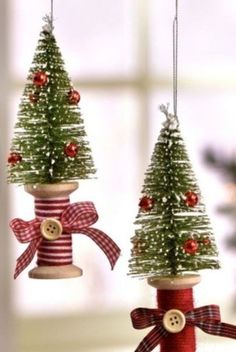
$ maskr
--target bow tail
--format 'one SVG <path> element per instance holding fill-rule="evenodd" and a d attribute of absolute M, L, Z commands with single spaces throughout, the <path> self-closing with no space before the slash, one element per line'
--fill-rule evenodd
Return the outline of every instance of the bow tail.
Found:
<path fill-rule="evenodd" d="M 17 260 L 16 265 L 14 276 L 14 279 L 16 279 L 21 272 L 28 266 L 34 257 L 35 254 L 40 244 L 41 240 L 41 238 L 31 241 L 31 242 L 27 248 L 21 255 Z"/>
<path fill-rule="evenodd" d="M 138 346 L 135 351 L 136 352 L 149 352 L 153 350 L 160 342 L 162 338 L 167 336 L 168 334 L 168 333 L 164 328 L 162 325 L 161 326 L 157 326 L 152 329 L 145 337 Z"/>
<path fill-rule="evenodd" d="M 120 255 L 120 249 L 112 239 L 102 231 L 98 229 L 94 228 L 88 228 L 84 229 L 80 229 L 79 232 L 90 237 L 100 248 L 105 254 L 107 257 L 110 263 L 112 269 L 113 269 Z"/>
<path fill-rule="evenodd" d="M 236 326 L 230 324 L 214 321 L 212 322 L 199 322 L 195 324 L 200 328 L 200 329 L 209 334 L 218 336 L 232 338 L 232 339 L 236 339 Z"/>

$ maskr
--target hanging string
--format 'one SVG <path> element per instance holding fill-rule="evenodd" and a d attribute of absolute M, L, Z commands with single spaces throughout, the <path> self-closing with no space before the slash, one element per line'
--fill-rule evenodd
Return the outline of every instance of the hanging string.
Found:
<path fill-rule="evenodd" d="M 54 28 L 53 24 L 54 20 L 54 7 L 53 0 L 51 0 L 51 13 L 44 16 L 43 19 L 46 23 L 45 27 L 44 25 L 44 30 L 50 33 L 52 33 Z"/>
<path fill-rule="evenodd" d="M 173 23 L 173 101 L 174 115 L 177 116 L 177 109 L 178 89 L 178 0 L 176 0 L 175 11 L 175 15 Z"/>
<path fill-rule="evenodd" d="M 54 8 L 54 4 L 53 0 L 51 0 L 51 24 L 53 29 L 53 22 L 54 12 L 53 14 Z"/>

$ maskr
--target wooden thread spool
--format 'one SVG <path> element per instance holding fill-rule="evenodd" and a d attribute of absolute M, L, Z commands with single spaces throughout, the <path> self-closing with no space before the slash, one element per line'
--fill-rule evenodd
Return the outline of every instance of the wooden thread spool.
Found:
<path fill-rule="evenodd" d="M 31 270 L 28 274 L 30 278 L 39 279 L 57 279 L 78 277 L 82 275 L 82 270 L 78 267 L 72 264 L 72 241 L 71 234 L 65 233 L 60 228 L 58 219 L 65 208 L 70 204 L 69 195 L 78 188 L 78 182 L 72 182 L 70 183 L 51 184 L 29 185 L 25 185 L 25 191 L 35 197 L 35 213 L 36 217 L 43 221 L 41 223 L 47 227 L 41 229 L 42 236 L 44 237 L 39 247 L 37 254 L 38 258 L 37 263 L 38 266 Z M 51 238 L 47 236 L 47 231 L 50 236 Z M 61 233 L 57 233 L 58 230 Z"/>
<path fill-rule="evenodd" d="M 193 291 L 192 287 L 200 282 L 200 276 L 196 274 L 197 275 L 191 275 L 171 277 L 154 277 L 148 278 L 148 284 L 157 289 L 157 302 L 158 308 L 163 309 L 166 311 L 174 310 L 178 310 L 183 313 L 194 309 Z M 196 352 L 196 345 L 195 328 L 190 326 L 185 326 L 180 332 L 174 333 L 169 333 L 169 335 L 161 341 L 160 346 L 160 352 Z"/>

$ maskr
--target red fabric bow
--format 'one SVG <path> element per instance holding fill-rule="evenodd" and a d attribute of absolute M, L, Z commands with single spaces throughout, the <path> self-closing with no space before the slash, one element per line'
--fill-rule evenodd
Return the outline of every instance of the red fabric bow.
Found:
<path fill-rule="evenodd" d="M 120 250 L 113 240 L 103 232 L 98 229 L 90 227 L 92 225 L 98 220 L 98 215 L 94 205 L 92 202 L 79 202 L 77 203 L 71 204 L 63 210 L 60 220 L 63 227 L 63 231 L 67 233 L 80 233 L 89 236 L 103 251 L 109 260 L 112 270 L 120 254 Z M 43 238 L 40 231 L 40 227 L 41 221 L 37 218 L 30 221 L 25 221 L 17 218 L 10 221 L 10 226 L 19 242 L 24 243 L 30 242 L 29 246 L 17 260 L 17 262 L 14 277 L 15 278 L 30 264 Z"/>
<path fill-rule="evenodd" d="M 141 342 L 135 351 L 136 352 L 149 352 L 153 350 L 160 342 L 163 338 L 167 337 L 170 333 L 166 330 L 162 324 L 163 316 L 167 312 L 161 309 L 157 309 L 137 308 L 131 312 L 131 318 L 134 329 L 141 329 L 146 328 L 151 326 L 155 326 Z M 198 308 L 191 311 L 184 313 L 186 320 L 186 325 L 191 326 L 197 326 L 205 332 L 212 335 L 216 335 L 236 339 L 236 326 L 224 323 L 221 323 L 220 311 L 218 306 L 214 305 L 210 305 Z"/>

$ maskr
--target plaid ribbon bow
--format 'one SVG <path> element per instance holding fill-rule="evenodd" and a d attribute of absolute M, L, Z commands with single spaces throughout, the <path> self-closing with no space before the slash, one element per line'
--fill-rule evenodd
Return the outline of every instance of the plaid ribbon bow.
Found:
<path fill-rule="evenodd" d="M 77 203 L 71 204 L 65 208 L 61 215 L 60 221 L 63 228 L 63 232 L 70 233 L 80 233 L 88 236 L 100 247 L 107 257 L 111 265 L 112 270 L 120 254 L 120 249 L 112 239 L 99 229 L 89 227 L 92 225 L 98 220 L 98 215 L 94 205 L 92 202 L 79 202 Z M 19 242 L 24 243 L 30 242 L 29 246 L 17 260 L 17 262 L 14 277 L 15 278 L 29 265 L 33 258 L 43 239 L 43 237 L 40 231 L 40 227 L 41 221 L 37 218 L 30 221 L 25 221 L 17 218 L 10 221 L 10 226 Z"/>
<path fill-rule="evenodd" d="M 153 350 L 160 342 L 163 338 L 167 337 L 170 333 L 166 330 L 162 324 L 163 318 L 166 311 L 160 309 L 156 309 L 138 308 L 131 311 L 131 318 L 134 329 L 141 329 L 153 326 L 155 326 L 141 342 L 137 348 L 136 348 L 135 352 L 149 352 Z M 214 305 L 207 305 L 184 313 L 186 320 L 186 325 L 191 326 L 197 326 L 205 332 L 212 335 L 216 335 L 229 338 L 236 339 L 236 326 L 224 323 L 221 322 L 220 310 L 218 306 Z"/>

